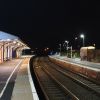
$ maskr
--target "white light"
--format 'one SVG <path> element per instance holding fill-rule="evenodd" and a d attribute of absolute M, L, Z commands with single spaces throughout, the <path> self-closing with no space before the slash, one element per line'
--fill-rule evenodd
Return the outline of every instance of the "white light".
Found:
<path fill-rule="evenodd" d="M 66 41 L 64 42 L 69 43 L 69 41 Z"/>
<path fill-rule="evenodd" d="M 17 41 L 13 41 L 14 45 L 16 42 Z"/>
<path fill-rule="evenodd" d="M 75 41 L 76 40 L 79 38 L 75 37 Z"/>
<path fill-rule="evenodd" d="M 81 34 L 80 37 L 81 38 L 83 39 L 83 48 L 85 46 L 84 41 L 85 37 L 84 39 L 84 34 Z"/>
<path fill-rule="evenodd" d="M 79 36 L 82 38 L 84 38 L 84 35 L 82 34 Z"/>
<path fill-rule="evenodd" d="M 95 47 L 95 44 L 92 45 Z"/>
<path fill-rule="evenodd" d="M 7 41 L 10 41 L 12 39 L 7 39 Z"/>

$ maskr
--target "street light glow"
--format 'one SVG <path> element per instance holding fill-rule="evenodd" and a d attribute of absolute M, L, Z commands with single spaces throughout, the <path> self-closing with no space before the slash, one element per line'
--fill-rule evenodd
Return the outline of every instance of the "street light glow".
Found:
<path fill-rule="evenodd" d="M 84 35 L 82 34 L 79 36 L 82 38 L 84 38 Z"/>
<path fill-rule="evenodd" d="M 83 40 L 83 48 L 84 46 L 84 34 L 81 34 L 80 36 Z"/>
<path fill-rule="evenodd" d="M 68 43 L 70 42 L 66 40 L 65 42 Z"/>

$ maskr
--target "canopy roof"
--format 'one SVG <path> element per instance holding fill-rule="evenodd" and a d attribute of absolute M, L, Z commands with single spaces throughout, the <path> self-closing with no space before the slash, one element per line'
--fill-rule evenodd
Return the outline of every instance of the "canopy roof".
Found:
<path fill-rule="evenodd" d="M 24 43 L 19 39 L 21 38 L 18 38 L 18 37 L 5 32 L 1 31 L 0 32 L 0 43 L 2 46 L 2 43 L 6 45 L 13 45 L 15 48 L 21 48 L 26 49 L 24 48 L 29 49 L 29 47 Z M 9 43 L 10 44 L 8 44 L 8 43 Z"/>
<path fill-rule="evenodd" d="M 0 40 L 5 40 L 9 39 L 13 40 L 16 39 L 20 39 L 18 37 L 5 32 L 1 31 L 0 32 Z"/>

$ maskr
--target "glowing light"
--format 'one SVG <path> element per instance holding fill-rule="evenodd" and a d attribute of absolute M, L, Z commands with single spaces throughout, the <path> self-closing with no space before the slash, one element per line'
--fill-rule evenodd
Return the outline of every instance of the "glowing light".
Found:
<path fill-rule="evenodd" d="M 17 41 L 13 41 L 14 45 L 16 42 Z"/>
<path fill-rule="evenodd" d="M 95 47 L 95 44 L 92 45 Z"/>
<path fill-rule="evenodd" d="M 83 40 L 83 48 L 84 46 L 84 34 L 81 34 L 80 36 Z"/>
<path fill-rule="evenodd" d="M 75 37 L 75 41 L 76 40 L 79 38 Z"/>
<path fill-rule="evenodd" d="M 94 49 L 96 48 L 92 46 L 90 46 L 86 48 L 90 49 Z"/>
<path fill-rule="evenodd" d="M 18 43 L 18 47 L 20 44 L 21 43 Z"/>
<path fill-rule="evenodd" d="M 47 49 L 44 49 L 44 51 L 47 51 Z"/>
<path fill-rule="evenodd" d="M 7 41 L 11 41 L 11 39 L 7 39 Z"/>
<path fill-rule="evenodd" d="M 70 42 L 66 40 L 65 42 L 68 43 Z"/>
<path fill-rule="evenodd" d="M 79 36 L 82 38 L 84 38 L 84 35 L 82 34 Z"/>

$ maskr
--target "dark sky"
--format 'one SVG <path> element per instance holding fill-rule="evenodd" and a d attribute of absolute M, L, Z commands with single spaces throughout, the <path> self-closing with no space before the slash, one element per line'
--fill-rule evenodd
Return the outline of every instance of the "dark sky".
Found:
<path fill-rule="evenodd" d="M 74 0 L 0 0 L 0 30 L 3 31 L 19 36 L 22 40 L 32 48 L 41 47 L 52 47 L 52 48 L 60 46 L 58 44 L 63 42 L 65 40 L 69 40 L 71 45 L 75 46 L 75 41 L 74 39 L 77 35 L 79 38 L 80 33 L 84 33 L 85 35 L 85 44 L 87 45 L 91 45 L 94 43 L 95 43 L 97 48 L 100 48 L 99 36 L 100 32 L 100 5 L 99 0 Z M 81 45 L 81 39 L 77 39 L 78 45 Z"/>

